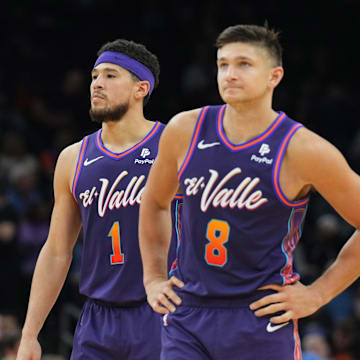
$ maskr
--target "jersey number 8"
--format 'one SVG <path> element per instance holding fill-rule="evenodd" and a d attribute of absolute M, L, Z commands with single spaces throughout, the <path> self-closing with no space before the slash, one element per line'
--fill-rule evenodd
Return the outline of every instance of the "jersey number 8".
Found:
<path fill-rule="evenodd" d="M 208 224 L 207 228 L 206 237 L 209 242 L 205 247 L 205 260 L 209 265 L 221 267 L 225 265 L 227 261 L 227 250 L 224 245 L 228 240 L 229 236 L 230 228 L 229 224 L 225 221 L 216 219 L 212 219 Z"/>

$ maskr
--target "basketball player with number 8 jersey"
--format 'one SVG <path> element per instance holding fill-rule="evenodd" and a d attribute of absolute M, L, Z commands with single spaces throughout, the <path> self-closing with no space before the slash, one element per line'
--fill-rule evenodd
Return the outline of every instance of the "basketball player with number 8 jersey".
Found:
<path fill-rule="evenodd" d="M 236 25 L 227 28 L 217 37 L 217 77 L 219 92 L 225 104 L 181 112 L 172 118 L 161 136 L 157 160 L 150 171 L 141 206 L 139 223 L 140 247 L 144 270 L 144 282 L 149 303 L 155 311 L 164 314 L 162 336 L 161 360 L 282 360 L 301 360 L 301 350 L 297 319 L 310 315 L 356 280 L 360 273 L 360 236 L 357 229 L 343 248 L 333 266 L 309 287 L 301 284 L 299 275 L 294 267 L 293 252 L 300 239 L 311 190 L 315 189 L 347 220 L 356 227 L 360 228 L 360 177 L 354 173 L 338 150 L 324 139 L 290 118 L 282 111 L 272 109 L 272 93 L 283 77 L 282 51 L 277 32 L 265 26 L 249 25 Z M 171 284 L 160 260 L 167 249 L 165 229 L 169 228 L 169 204 L 180 183 L 184 197 L 182 215 L 181 238 Z"/>

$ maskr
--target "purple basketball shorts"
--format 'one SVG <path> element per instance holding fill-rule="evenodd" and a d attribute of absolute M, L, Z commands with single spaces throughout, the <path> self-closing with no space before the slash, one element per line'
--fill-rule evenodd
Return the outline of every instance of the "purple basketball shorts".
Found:
<path fill-rule="evenodd" d="M 75 331 L 73 348 L 71 360 L 116 360 L 120 359 L 125 360 L 159 360 L 160 356 L 161 342 L 161 320 L 160 315 L 154 312 L 147 303 L 134 307 L 118 307 L 105 305 L 88 299 L 84 306 Z"/>
<path fill-rule="evenodd" d="M 257 318 L 249 307 L 249 302 L 242 304 L 231 303 L 221 306 L 217 304 L 213 306 L 197 304 L 191 304 L 183 299 L 183 304 L 177 308 L 176 312 L 163 316 L 161 360 L 282 360 L 301 360 L 301 352 L 297 321 L 293 321 L 279 325 L 271 324 L 268 317 Z"/>

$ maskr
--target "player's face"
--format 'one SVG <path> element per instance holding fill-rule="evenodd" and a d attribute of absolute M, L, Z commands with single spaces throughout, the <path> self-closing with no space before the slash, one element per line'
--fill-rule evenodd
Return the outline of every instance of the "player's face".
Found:
<path fill-rule="evenodd" d="M 282 67 L 275 67 L 273 60 L 266 50 L 254 44 L 235 42 L 226 45 L 219 49 L 217 55 L 217 62 L 218 72 L 217 76 L 219 92 L 223 100 L 227 103 L 232 104 L 248 102 L 266 96 L 278 83 L 282 76 Z M 274 82 L 274 71 L 276 76 L 281 75 L 279 80 Z"/>
<path fill-rule="evenodd" d="M 127 111 L 129 107 L 131 93 L 135 83 L 128 71 L 117 65 L 109 63 L 100 63 L 92 72 L 92 79 L 90 87 L 91 101 L 91 105 L 90 114 L 93 120 L 98 122 L 119 120 Z"/>

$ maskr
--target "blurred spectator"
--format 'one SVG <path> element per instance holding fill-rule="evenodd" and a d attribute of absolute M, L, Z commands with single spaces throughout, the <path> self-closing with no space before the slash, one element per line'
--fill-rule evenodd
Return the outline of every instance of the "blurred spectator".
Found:
<path fill-rule="evenodd" d="M 332 334 L 332 337 L 334 349 L 334 360 L 359 360 L 355 355 L 356 347 L 358 339 L 356 337 L 356 329 L 355 322 L 351 319 L 345 319 L 336 324 Z"/>
<path fill-rule="evenodd" d="M 26 144 L 25 139 L 21 134 L 13 132 L 8 132 L 3 135 L 1 144 L 0 159 L 0 179 L 7 180 L 10 175 L 16 172 L 19 172 L 19 169 L 28 169 L 28 171 L 35 171 L 38 165 L 35 156 L 28 151 Z"/>
<path fill-rule="evenodd" d="M 307 331 L 306 330 L 302 340 L 303 360 L 328 360 L 332 359 L 331 356 L 331 348 L 325 332 L 318 324 L 310 324 Z"/>
<path fill-rule="evenodd" d="M 5 335 L 4 337 L 0 339 L 0 355 L 2 360 L 15 360 L 16 358 L 21 336 L 21 333 L 22 332 L 18 331 L 11 334 Z"/>
<path fill-rule="evenodd" d="M 17 318 L 11 313 L 0 312 L 0 339 L 10 334 L 16 333 L 21 330 L 20 329 L 19 323 Z"/>
<path fill-rule="evenodd" d="M 3 360 L 15 360 L 17 351 L 19 345 L 21 334 L 21 330 L 18 321 L 15 316 L 9 313 L 0 313 L 0 358 Z"/>
<path fill-rule="evenodd" d="M 39 184 L 39 175 L 38 171 L 31 166 L 27 166 L 17 165 L 19 166 L 14 166 L 9 174 L 9 185 L 6 193 L 8 200 L 13 207 L 16 211 L 19 216 L 24 216 L 28 212 L 31 207 L 40 202 L 43 196 Z"/>

